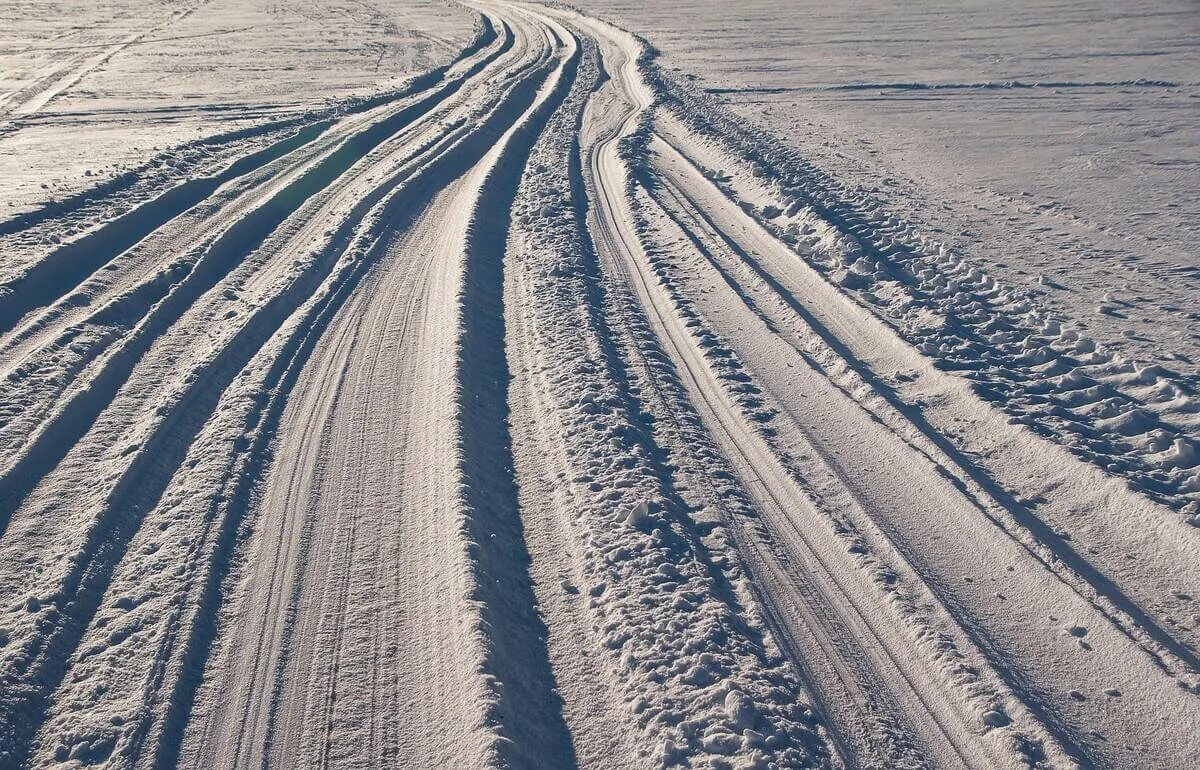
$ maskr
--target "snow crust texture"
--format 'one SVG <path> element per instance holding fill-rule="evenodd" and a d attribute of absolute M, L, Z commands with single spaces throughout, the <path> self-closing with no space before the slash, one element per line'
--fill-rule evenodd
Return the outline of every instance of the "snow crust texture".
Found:
<path fill-rule="evenodd" d="M 200 118 L 198 137 L 128 121 L 168 147 L 39 194 L 15 180 L 0 237 L 0 767 L 968 768 L 1191 767 L 1200 750 L 1200 395 L 1191 375 L 1110 351 L 1051 308 L 765 132 L 664 68 L 642 38 L 566 7 L 482 0 L 460 7 L 395 10 L 314 4 L 305 36 L 343 12 L 345 35 L 379 41 L 375 77 L 348 66 L 307 86 L 269 67 L 221 97 L 244 102 L 235 126 Z M 220 21 L 258 17 L 215 2 L 145 9 L 145 30 L 55 48 L 51 32 L 32 40 L 1 103 L 0 149 L 68 137 L 66 104 L 137 48 L 187 34 L 236 35 Z M 250 89 L 298 98 L 248 115 Z"/>

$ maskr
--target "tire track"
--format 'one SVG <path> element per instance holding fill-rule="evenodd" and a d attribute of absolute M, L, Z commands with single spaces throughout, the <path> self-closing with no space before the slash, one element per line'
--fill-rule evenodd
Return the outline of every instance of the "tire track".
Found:
<path fill-rule="evenodd" d="M 1200 662 L 1195 653 L 1174 637 L 1118 585 L 1106 577 L 1034 516 L 1022 513 L 1022 507 L 983 472 L 971 466 L 949 441 L 893 394 L 891 389 L 841 342 L 834 331 L 826 327 L 753 256 L 720 229 L 688 193 L 661 174 L 662 193 L 676 201 L 681 212 L 693 222 L 692 228 L 720 246 L 708 250 L 693 233 L 696 245 L 748 305 L 765 308 L 767 303 L 755 303 L 751 295 L 757 293 L 719 264 L 717 256 L 723 248 L 752 271 L 753 276 L 768 289 L 771 298 L 795 314 L 790 319 L 770 310 L 755 310 L 764 320 L 782 330 L 800 323 L 826 350 L 809 351 L 800 341 L 791 342 L 792 334 L 781 335 L 796 351 L 828 372 L 833 381 L 837 366 L 849 371 L 857 378 L 841 390 L 871 411 L 897 435 L 959 483 L 964 494 L 972 498 L 983 514 L 1079 596 L 1090 603 L 1159 660 L 1164 669 L 1177 674 L 1200 671 Z M 870 387 L 867 399 L 855 394 L 854 386 L 863 381 Z M 690 227 L 668 212 L 685 231 Z"/>
<path fill-rule="evenodd" d="M 20 118 L 37 113 L 56 97 L 73 87 L 89 74 L 105 64 L 122 51 L 146 37 L 181 21 L 199 10 L 208 0 L 203 0 L 191 6 L 174 12 L 163 22 L 155 26 L 145 29 L 111 45 L 96 55 L 85 58 L 79 65 L 61 76 L 57 71 L 50 76 L 54 78 L 51 83 L 39 82 L 27 87 L 26 91 L 35 91 L 18 103 L 4 110 L 3 114 Z M 12 120 L 0 122 L 0 131 L 11 130 Z"/>
<path fill-rule="evenodd" d="M 348 627 L 353 628 L 355 624 L 347 624 L 340 622 L 335 618 L 331 620 L 322 622 L 327 622 L 333 627 L 335 635 L 330 646 L 334 651 L 334 656 L 326 661 L 323 665 L 327 667 L 327 672 L 331 669 L 336 670 L 341 674 L 341 665 L 337 662 L 338 650 L 342 649 L 343 645 L 339 642 L 342 633 L 342 629 Z M 323 698 L 324 706 L 316 705 L 316 714 L 324 713 L 326 716 L 324 720 L 326 724 L 332 724 L 336 710 L 334 698 L 330 697 Z M 326 761 L 330 760 L 336 750 L 331 742 L 327 738 L 323 740 L 323 746 L 313 755 L 319 755 L 317 764 L 321 764 Z M 338 559 L 328 560 L 335 568 L 338 573 L 342 575 L 338 580 L 348 580 L 350 558 Z M 337 598 L 338 594 L 335 593 L 327 596 L 324 600 L 324 604 L 328 606 L 339 607 L 349 606 L 347 602 Z M 319 676 L 317 681 L 323 681 L 327 682 L 326 691 L 327 695 L 335 691 L 332 688 L 336 687 L 337 678 L 329 675 Z M 405 312 L 405 319 L 411 319 L 412 308 L 418 307 L 414 304 L 424 291 L 420 291 L 416 294 L 409 295 L 408 306 L 409 310 Z M 396 285 L 406 287 L 403 291 L 406 295 L 411 289 L 412 283 L 411 278 L 411 274 L 406 273 L 406 277 L 401 278 Z M 365 377 L 357 371 L 362 367 L 355 367 L 354 380 L 361 382 L 369 382 L 371 378 L 369 375 Z M 292 730 L 288 727 L 280 736 L 279 740 L 286 741 L 289 743 L 295 739 L 287 737 L 292 734 Z M 349 457 L 353 457 L 358 456 L 368 449 L 359 443 L 359 451 L 351 449 L 348 454 Z M 375 650 L 379 650 L 379 634 L 374 632 L 370 635 L 374 640 L 370 647 Z M 400 336 L 394 338 L 403 341 L 408 335 L 407 331 L 402 330 Z M 427 302 L 423 302 L 421 306 L 426 308 L 421 312 L 428 314 L 428 309 Z M 388 348 L 387 343 L 381 346 L 373 345 L 371 349 Z M 332 735 L 328 727 L 323 731 L 326 736 Z M 368 372 L 372 369 L 372 365 L 368 362 L 365 367 Z M 432 321 L 427 318 L 421 324 L 426 326 Z M 428 275 L 428 267 L 418 272 Z M 285 671 L 288 667 L 276 668 L 277 671 L 281 672 Z M 359 470 L 354 473 L 361 473 L 363 469 L 361 466 L 356 466 Z M 283 691 L 277 688 L 276 691 L 282 697 Z M 368 580 L 366 584 L 373 584 L 375 580 Z M 391 291 L 381 290 L 387 296 Z M 406 320 L 403 325 L 407 330 L 408 321 Z M 391 336 L 395 335 L 394 330 L 387 333 Z M 418 285 L 424 285 L 424 281 L 417 281 Z M 350 696 L 352 700 L 356 697 L 352 692 Z M 352 551 L 349 550 L 344 553 L 348 556 Z M 272 740 L 268 738 L 268 745 L 272 744 Z M 398 227 L 399 231 L 403 232 L 403 227 Z M 346 505 L 338 505 L 339 510 Z M 451 206 L 448 208 L 452 210 L 457 207 Z M 372 732 L 374 729 L 374 722 L 372 722 Z M 378 564 L 377 558 L 373 563 Z M 264 753 L 263 756 L 267 756 L 270 754 Z M 349 508 L 354 509 L 352 504 Z M 289 674 L 290 677 L 296 674 Z M 401 431 L 402 435 L 406 432 Z M 270 752 L 269 748 L 265 751 Z M 540 701 L 545 698 L 539 698 Z M 385 327 L 389 325 L 385 323 Z M 394 447 L 392 451 L 396 451 Z M 342 501 L 345 503 L 350 501 Z M 376 575 L 377 578 L 381 576 Z"/>
<path fill-rule="evenodd" d="M 1180 766 L 1196 749 L 1196 656 L 1178 611 L 1194 600 L 1185 546 L 1168 528 L 1134 531 L 1153 516 L 1134 492 L 1053 487 L 1076 466 L 1038 454 L 1029 465 L 1056 478 L 1036 507 L 991 453 L 1032 451 L 993 405 L 968 400 L 962 379 L 941 371 L 802 258 L 748 200 L 768 186 L 725 155 L 749 141 L 742 131 L 700 137 L 697 125 L 726 125 L 665 85 L 636 37 L 562 7 L 479 0 L 477 37 L 452 61 L 389 91 L 212 139 L 225 149 L 165 173 L 141 172 L 0 225 L 17 250 L 0 290 L 0 659 L 0 766 L 247 767 L 997 767 Z M 815 201 L 806 216 L 874 258 L 892 257 L 904 225 L 850 220 L 838 203 Z M 1087 547 L 1107 526 L 1122 548 L 1161 546 L 1136 565 Z M 84 222 L 91 230 L 42 254 L 43 232 Z M 1051 525 L 1079 514 L 1085 537 L 1057 543 Z"/>
<path fill-rule="evenodd" d="M 299 302 L 312 295 L 343 252 L 332 247 L 284 293 L 273 296 L 207 366 L 207 375 L 195 377 L 190 387 L 135 456 L 133 462 L 109 496 L 103 512 L 94 524 L 74 564 L 56 592 L 56 628 L 49 635 L 31 638 L 22 652 L 22 673 L 5 672 L 14 696 L 0 704 L 0 722 L 15 726 L 0 750 L 19 756 L 29 752 L 29 743 L 49 693 L 62 678 L 68 653 L 76 647 L 100 601 L 128 541 L 138 529 L 140 518 L 130 512 L 150 510 L 162 495 L 171 475 L 168 469 L 178 467 L 186 451 L 227 386 Z M 434 179 L 467 166 L 482 155 L 504 128 L 507 116 L 531 100 L 540 78 L 528 76 L 516 82 L 502 106 L 494 110 L 455 151 L 442 153 L 420 170 L 420 179 Z M 353 222 L 366 211 L 342 225 L 341 243 L 347 241 Z"/>
<path fill-rule="evenodd" d="M 552 38 L 551 46 L 567 50 L 553 87 L 514 130 L 482 184 L 469 220 L 466 247 L 464 289 L 458 301 L 463 313 L 456 379 L 461 383 L 458 421 L 461 455 L 460 471 L 466 488 L 464 534 L 474 545 L 469 556 L 479 577 L 471 597 L 482 607 L 482 621 L 490 641 L 484 662 L 504 686 L 499 688 L 492 716 L 507 740 L 497 744 L 500 765 L 516 767 L 547 763 L 562 767 L 575 765 L 575 752 L 563 716 L 546 650 L 546 628 L 537 613 L 537 602 L 530 585 L 522 519 L 513 476 L 514 463 L 509 424 L 509 362 L 505 344 L 506 315 L 504 305 L 505 254 L 510 229 L 513 201 L 533 147 L 575 83 L 581 55 L 579 40 L 560 25 L 538 18 Z"/>
<path fill-rule="evenodd" d="M 149 309 L 137 322 L 129 335 L 104 357 L 99 371 L 92 373 L 85 384 L 54 407 L 56 411 L 28 437 L 28 443 L 0 473 L 0 536 L 17 506 L 45 474 L 55 467 L 95 420 L 157 338 L 178 321 L 191 306 L 272 235 L 300 207 L 327 188 L 423 109 L 403 110 L 347 138 L 332 152 L 251 211 L 245 214 L 209 245 L 179 281 L 170 283 L 174 276 L 168 272 L 161 281 L 161 298 L 133 293 L 134 313 L 140 305 Z M 386 189 L 377 185 L 375 196 L 368 196 L 354 206 L 364 212 Z M 116 306 L 110 305 L 99 312 L 120 313 Z M 100 350 L 90 350 L 89 357 L 99 356 Z"/>
<path fill-rule="evenodd" d="M 690 362 L 692 354 L 681 350 L 671 334 L 665 331 L 671 327 L 666 319 L 674 317 L 671 313 L 660 311 L 653 300 L 652 281 L 642 274 L 638 257 L 634 254 L 641 249 L 640 245 L 626 243 L 623 239 L 623 228 L 618 224 L 619 208 L 611 190 L 615 183 L 611 180 L 606 182 L 608 172 L 603 169 L 605 151 L 611 156 L 615 154 L 615 143 L 623 133 L 628 133 L 633 120 L 637 119 L 637 111 L 633 110 L 624 129 L 596 146 L 590 154 L 590 178 L 592 188 L 599 197 L 599 206 L 606 219 L 605 225 L 599 228 L 606 245 L 604 252 L 610 255 L 609 268 L 618 272 L 641 299 L 642 306 L 656 321 L 661 339 L 675 352 L 672 357 L 678 370 L 687 373 L 692 385 L 693 399 L 701 398 L 700 403 L 706 405 L 710 420 L 717 414 L 710 402 L 704 400 L 699 385 L 707 376 L 706 369 L 697 370 Z M 871 709 L 884 708 L 883 714 L 875 716 L 884 724 L 903 724 L 907 722 L 901 709 L 894 705 L 889 708 L 876 697 L 872 698 L 865 696 L 872 689 L 868 683 L 876 676 L 857 677 L 846 672 L 839 653 L 827 657 L 828 664 L 838 670 L 839 684 L 849 687 L 851 692 L 857 693 L 863 704 L 872 704 Z M 816 628 L 825 627 L 821 634 L 828 635 L 815 637 L 820 647 L 826 647 L 825 639 L 834 640 L 845 626 L 843 621 L 829 628 L 837 614 L 829 612 L 828 606 L 822 612 L 821 620 L 816 621 Z M 902 742 L 887 747 L 888 756 L 880 758 L 890 763 L 907 762 L 920 767 L 919 755 L 910 747 L 905 747 Z M 952 747 L 951 752 L 964 759 L 968 756 L 934 716 L 932 712 L 928 712 L 943 740 Z M 869 628 L 860 617 L 850 624 L 858 629 L 859 633 L 846 635 L 846 639 L 861 639 Z M 853 761 L 856 755 L 872 750 L 867 746 L 856 746 L 847 752 L 847 760 Z M 822 595 L 821 591 L 810 588 L 800 603 L 805 606 L 814 599 Z M 789 638 L 796 644 L 799 635 L 805 632 L 801 629 L 785 629 L 784 639 Z M 734 464 L 739 466 L 744 480 L 747 468 L 759 467 L 752 460 Z M 805 656 L 796 661 L 802 670 L 812 671 Z M 825 581 L 834 581 L 834 573 L 822 564 Z M 861 661 L 872 656 L 861 653 L 849 658 L 853 661 Z M 817 617 L 802 610 L 805 622 L 810 623 Z M 848 600 L 852 594 L 841 588 L 841 596 Z M 825 687 L 817 687 L 817 693 L 829 693 Z M 760 485 L 765 484 L 761 478 L 751 476 Z M 919 694 L 910 681 L 909 686 L 912 693 Z M 783 585 L 796 586 L 795 582 L 789 581 Z M 810 564 L 815 553 L 810 548 Z M 730 445 L 726 442 L 725 451 L 731 451 Z M 815 628 L 808 626 L 807 631 L 813 633 Z M 794 572 L 795 577 L 800 577 L 803 572 Z M 722 429 L 726 430 L 723 423 L 716 423 Z M 839 714 L 850 709 L 838 709 Z M 743 481 L 749 489 L 751 482 Z M 897 666 L 894 658 L 890 666 Z M 761 556 L 753 561 L 762 562 Z M 736 442 L 733 451 L 738 452 Z M 844 744 L 850 741 L 843 737 Z M 971 766 L 964 761 L 962 766 Z M 826 703 L 827 713 L 831 710 Z M 868 760 L 866 764 L 870 765 L 873 760 Z M 800 585 L 808 583 L 805 579 Z"/>
<path fill-rule="evenodd" d="M 763 384 L 788 420 L 771 422 L 771 432 L 795 436 L 798 448 L 786 450 L 794 471 L 826 501 L 820 506 L 846 510 L 864 533 L 879 527 L 879 553 L 894 554 L 905 572 L 928 585 L 940 604 L 1011 690 L 1064 747 L 1085 762 L 1109 763 L 1121 752 L 1095 737 L 1124 731 L 1144 751 L 1156 751 L 1157 742 L 1170 739 L 1157 724 L 1132 710 L 1117 718 L 1115 704 L 1090 706 L 1082 689 L 1107 679 L 1131 707 L 1138 698 L 1170 700 L 1180 715 L 1192 709 L 1187 695 L 1180 696 L 1174 682 L 1147 668 L 1148 660 L 1132 650 L 1120 627 L 1094 619 L 1096 609 L 1081 603 L 1072 586 L 1060 584 L 1044 565 L 1006 544 L 990 530 L 991 522 L 979 511 L 977 518 L 987 524 L 970 524 L 971 498 L 961 492 L 933 491 L 944 485 L 915 462 L 911 464 L 879 442 L 875 429 L 848 419 L 853 410 L 841 412 L 822 396 L 828 388 L 808 376 L 803 353 L 797 370 L 780 368 L 788 356 L 764 351 L 787 333 L 770 326 L 744 328 L 746 313 L 732 310 L 737 285 L 716 290 L 730 295 L 730 302 L 714 299 L 706 292 L 732 279 L 722 272 L 714 282 L 677 269 L 664 260 L 656 269 L 663 280 L 692 297 L 701 316 L 709 320 L 746 363 L 756 382 Z M 937 539 L 949 540 L 945 531 L 934 533 L 921 517 L 905 517 L 903 510 L 922 511 L 920 500 L 908 500 L 886 473 L 871 473 L 862 461 L 862 444 L 842 437 L 861 433 L 871 449 L 912 470 L 907 484 L 930 488 L 929 507 L 948 523 L 964 554 L 980 548 L 1000 559 L 1017 557 L 1004 572 L 994 560 L 975 565 L 973 559 L 956 558 Z M 1063 650 L 1052 666 L 1035 663 L 1044 643 L 1038 642 L 1039 613 L 1053 621 L 1065 613 L 1087 629 L 1086 653 L 1101 644 L 1113 645 L 1108 654 L 1122 656 L 1120 669 L 1098 668 L 1095 658 Z M 980 595 L 979 583 L 1005 589 L 990 599 Z M 823 426 L 845 424 L 846 434 L 836 434 Z M 998 614 L 988 605 L 999 602 L 1008 611 Z M 806 403 L 795 400 L 796 389 L 810 397 Z M 724 223 L 723 232 L 738 233 L 737 226 Z M 748 466 L 761 469 L 769 454 Z M 969 579 L 953 571 L 959 563 Z M 1062 701 L 1082 705 L 1064 709 Z M 1110 720 L 1099 733 L 1089 731 Z M 824 367 L 810 363 L 818 373 Z"/>
<path fill-rule="evenodd" d="M 995 662 L 1003 672 L 1008 681 L 1014 683 L 1016 689 L 1030 699 L 1029 704 L 1044 718 L 1053 711 L 1057 712 L 1058 708 L 1047 703 L 1048 694 L 1044 690 L 1045 685 L 1032 686 L 1027 678 L 1031 674 L 1028 669 L 1023 668 L 1032 658 L 1028 650 L 1024 651 L 1017 656 L 1000 654 L 998 647 L 1013 643 L 1014 639 L 1011 634 L 1005 634 L 1005 642 L 1000 642 L 990 635 L 1004 623 L 994 625 L 990 620 L 984 627 L 987 632 L 981 632 L 978 605 L 963 605 L 960 594 L 953 593 L 944 607 L 950 612 L 949 617 L 958 619 L 958 623 L 970 617 L 965 626 L 972 630 L 967 636 L 985 653 L 987 658 Z M 864 514 L 864 508 L 868 511 L 878 510 L 878 503 L 872 501 L 871 493 L 867 492 L 866 496 L 862 496 L 864 491 L 864 486 L 838 470 L 840 465 L 844 465 L 845 461 L 832 460 L 829 454 L 829 447 L 822 448 L 819 444 L 814 445 L 807 441 L 800 444 L 809 451 L 816 449 L 818 457 L 822 457 L 826 469 L 834 469 L 834 474 L 826 481 L 818 481 L 829 470 L 822 470 L 811 462 L 805 462 L 799 471 L 803 475 L 809 477 L 810 483 L 816 483 L 820 495 L 825 496 L 833 495 L 833 500 L 837 499 L 838 495 L 845 496 L 839 490 L 847 490 L 850 496 L 847 500 L 852 508 L 848 510 L 858 509 L 853 518 L 870 522 L 869 514 Z M 911 576 L 925 574 L 938 575 L 934 584 L 942 596 L 947 596 L 943 587 L 948 576 L 939 575 L 938 566 L 931 564 L 928 558 L 920 557 L 913 559 L 917 553 L 907 541 L 896 539 L 898 533 L 896 529 L 897 524 L 891 519 L 887 519 L 883 526 L 887 535 L 882 542 L 883 552 L 890 554 L 900 555 L 916 568 L 906 566 L 905 570 Z M 714 357 L 720 358 L 732 355 L 731 351 L 723 347 L 724 343 L 707 332 L 695 332 L 702 337 L 709 337 L 707 341 L 702 342 L 697 349 L 679 353 L 677 357 L 683 363 L 689 363 L 693 358 L 697 363 L 693 369 L 700 372 L 696 377 L 709 377 L 704 359 Z M 681 282 L 685 284 L 691 281 L 697 284 L 695 291 L 699 292 L 698 296 L 707 297 L 706 292 L 710 291 L 708 282 L 697 279 L 693 281 L 691 273 L 681 273 L 676 277 L 670 277 L 669 272 L 674 269 L 669 261 L 664 261 L 660 263 L 655 259 L 651 259 L 655 263 L 654 271 L 659 274 L 658 281 L 664 281 L 669 285 L 675 282 Z M 719 319 L 718 328 L 725 327 L 730 328 L 739 323 L 736 316 L 725 309 L 726 306 L 719 303 L 714 299 L 710 300 L 706 298 L 705 302 L 696 307 L 706 307 L 702 314 L 714 319 Z M 1064 744 L 1068 746 L 1077 756 L 1085 754 L 1079 750 L 1080 745 L 1075 727 L 1066 728 L 1060 721 L 1061 717 L 1056 714 L 1051 721 L 1046 724 Z M 964 758 L 972 756 L 973 750 L 963 748 L 962 738 L 977 728 L 961 726 L 955 729 L 960 738 L 951 738 L 951 745 L 957 745 L 950 755 L 957 754 Z M 768 451 L 752 460 L 747 460 L 744 467 L 748 469 L 754 469 L 759 472 L 769 463 L 772 453 Z M 954 699 L 935 699 L 932 703 L 925 701 L 929 709 L 929 713 L 935 723 L 938 721 L 937 712 L 946 708 L 948 703 Z M 786 398 L 790 396 L 794 400 L 786 408 L 790 418 L 802 421 L 801 412 L 796 410 L 796 404 L 791 393 L 796 386 L 793 382 L 787 388 L 788 395 L 779 397 Z M 923 698 L 923 693 L 915 681 L 910 679 L 910 691 L 919 698 Z M 840 594 L 849 597 L 860 597 L 870 594 L 869 590 L 865 593 L 857 591 L 847 591 L 843 589 Z M 648 304 L 653 296 L 653 291 L 649 288 L 651 284 L 647 284 L 643 294 L 644 304 Z M 763 417 L 760 408 L 756 406 L 753 419 L 760 421 L 769 418 L 770 410 Z M 902 649 L 910 643 L 901 637 L 892 643 L 894 649 Z M 744 453 L 744 447 L 734 446 L 728 448 L 735 457 Z M 1020 747 L 1030 745 L 1024 739 L 1018 738 L 1017 743 L 1018 751 L 1024 750 Z M 1086 753 L 1091 754 L 1097 749 L 1096 744 L 1089 741 Z M 639 270 L 643 269 L 638 262 L 638 257 L 629 257 L 628 261 L 637 265 Z M 665 317 L 675 323 L 672 310 L 667 308 Z M 776 424 L 772 421 L 771 434 L 776 430 L 782 430 L 782 424 Z M 829 572 L 829 577 L 833 578 L 842 573 L 840 569 Z M 618 207 L 621 203 L 612 201 L 611 195 L 607 202 L 609 206 Z M 745 399 L 747 403 L 761 403 L 761 399 L 757 398 Z M 1149 729 L 1145 736 L 1157 731 L 1147 725 L 1141 729 Z M 611 230 L 620 233 L 621 229 L 619 225 L 613 224 Z M 746 337 L 745 345 L 753 346 L 752 337 Z M 638 254 L 637 246 L 628 248 L 629 253 Z M 677 330 L 677 334 L 683 334 L 685 340 L 688 336 L 681 327 Z M 693 322 L 699 319 L 690 311 L 688 316 Z M 988 720 L 993 718 L 984 713 L 984 723 L 988 725 Z M 739 347 L 743 353 L 750 349 L 740 344 Z M 755 362 L 752 367 L 761 368 L 761 362 Z M 1006 722 L 1011 721 L 1011 710 L 1009 717 L 1001 717 Z M 636 156 L 637 150 L 630 148 L 631 155 Z M 888 544 L 888 537 L 895 541 L 895 545 Z M 801 448 L 799 456 L 803 457 L 806 450 Z M 1116 641 L 1110 636 L 1106 636 L 1106 641 Z M 773 333 L 769 328 L 760 333 Z M 778 389 L 772 386 L 771 391 L 778 393 Z M 778 378 L 780 374 L 771 374 L 773 378 Z M 710 387 L 717 387 L 715 379 Z M 654 281 L 653 276 L 643 280 Z M 1042 670 L 1035 678 L 1047 672 Z M 630 232 L 634 232 L 634 226 L 630 225 Z M 859 495 L 858 502 L 855 502 L 855 495 Z M 703 352 L 705 348 L 710 348 L 708 353 Z M 741 333 L 742 327 L 738 326 L 737 330 Z M 1039 580 L 1035 579 L 1031 582 L 1037 584 Z M 903 674 L 904 670 L 900 667 L 899 672 Z M 1033 720 L 1032 724 L 1037 725 L 1037 720 Z M 637 225 L 640 234 L 641 225 Z M 746 392 L 744 388 L 739 388 L 742 392 Z M 688 343 L 684 350 L 692 344 Z M 759 373 L 755 372 L 755 380 Z M 853 564 L 849 568 L 854 571 Z M 1014 667 L 1022 673 L 1013 670 Z M 895 549 L 899 544 L 899 551 Z M 837 547 L 832 550 L 836 553 Z M 671 291 L 677 291 L 674 287 Z M 946 503 L 950 503 L 949 497 Z M 898 663 L 900 659 L 894 659 Z M 714 411 L 721 411 L 715 408 Z M 776 485 L 776 489 L 781 488 Z M 1068 738 L 1069 733 L 1072 737 Z"/>
<path fill-rule="evenodd" d="M 246 217 L 263 204 L 262 196 L 280 192 L 290 178 L 298 182 L 315 169 L 316 160 L 337 160 L 338 153 L 361 152 L 368 158 L 374 145 L 414 145 L 413 158 L 430 149 L 428 144 L 413 144 L 412 139 L 453 106 L 452 98 L 463 84 L 509 52 L 513 36 L 504 30 L 487 48 L 469 46 L 472 55 L 445 67 L 462 71 L 445 83 L 445 72 L 415 78 L 409 87 L 396 91 L 388 98 L 371 100 L 373 106 L 347 109 L 336 125 L 316 148 L 302 146 L 288 155 L 287 161 L 236 184 L 227 184 L 187 212 L 158 212 L 160 198 L 92 232 L 102 243 L 92 244 L 88 235 L 81 241 L 100 250 L 86 260 L 73 242 L 62 249 L 73 269 L 92 274 L 90 259 L 103 261 L 104 277 L 83 285 L 66 300 L 49 307 L 4 342 L 3 355 L 11 358 L 7 377 L 16 384 L 21 371 L 37 370 L 47 348 L 79 348 L 87 338 L 85 329 L 88 322 L 102 324 L 140 316 L 192 270 L 197 259 L 226 228 L 226 222 Z M 32 285 L 25 286 L 21 277 L 9 282 L 9 288 L 22 288 L 22 295 L 36 296 L 47 278 L 61 279 L 62 255 L 55 252 L 28 270 Z M 125 248 L 126 219 L 153 236 L 137 243 L 119 264 L 112 261 Z M 117 296 L 88 317 L 81 317 L 76 306 L 98 305 L 106 293 Z M 440 83 L 443 87 L 393 110 L 389 104 L 427 90 Z M 217 180 L 213 177 L 186 183 L 162 195 L 173 198 L 181 188 Z M 75 364 L 76 370 L 100 353 L 100 346 L 92 344 L 85 359 Z M 376 141 L 390 125 L 396 128 L 383 144 Z M 121 275 L 131 274 L 135 281 L 121 288 Z M 450 142 L 457 132 L 448 130 L 438 141 Z M 69 276 L 68 287 L 76 284 L 80 276 Z M 113 239 L 118 241 L 116 250 L 105 247 Z M 70 294 L 70 290 L 59 290 L 60 297 Z M 10 304 L 18 298 L 9 294 Z M 494 29 L 490 21 L 484 29 Z"/>

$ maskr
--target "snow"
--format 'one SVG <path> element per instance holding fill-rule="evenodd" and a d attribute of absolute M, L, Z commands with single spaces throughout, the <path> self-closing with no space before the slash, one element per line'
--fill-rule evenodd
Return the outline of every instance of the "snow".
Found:
<path fill-rule="evenodd" d="M 0 42 L 0 711 L 0 767 L 553 767 L 557 768 L 1186 767 L 1200 749 L 1200 399 L 1194 353 L 1195 38 L 1180 5 L 1133 12 L 1065 0 L 1014 3 L 814 5 L 588 2 L 584 11 L 520 2 L 107 3 L 17 6 Z"/>
<path fill-rule="evenodd" d="M 60 198 L 143 163 L 156 151 L 319 107 L 334 100 L 396 87 L 406 79 L 450 60 L 472 35 L 471 17 L 445 3 L 374 6 L 368 3 L 282 3 L 225 1 L 177 3 L 120 1 L 99 2 L 16 3 L 0 36 L 0 94 L 0 173 L 7 181 L 0 197 L 0 214 L 6 218 L 41 202 L 48 192 Z M 47 88 L 70 86 L 43 104 Z M 74 140 L 61 142 L 64 131 Z"/>
<path fill-rule="evenodd" d="M 581 5 L 644 35 L 663 53 L 662 64 L 717 96 L 738 114 L 763 126 L 850 185 L 878 192 L 892 211 L 1014 287 L 1035 287 L 1042 275 L 1062 286 L 1040 294 L 1044 306 L 1073 319 L 1111 349 L 1142 360 L 1163 360 L 1194 377 L 1200 370 L 1195 242 L 1200 232 L 1195 180 L 1200 161 L 1200 50 L 1196 45 L 1200 19 L 1188 0 L 1167 0 L 1133 8 L 1086 0 L 1024 0 L 1014 3 L 797 3 L 781 14 L 776 3 L 751 0 L 730 4 L 682 0 L 646 4 L 590 0 Z M 1117 317 L 1098 313 L 1104 293 L 1116 291 L 1131 303 Z"/>

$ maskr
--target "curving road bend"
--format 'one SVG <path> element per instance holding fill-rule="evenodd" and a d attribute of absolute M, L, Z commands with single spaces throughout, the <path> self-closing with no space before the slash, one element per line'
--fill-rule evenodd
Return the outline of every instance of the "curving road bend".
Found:
<path fill-rule="evenodd" d="M 818 263 L 873 236 L 818 196 L 786 207 L 746 134 L 721 130 L 720 108 L 675 91 L 633 35 L 567 9 L 478 0 L 478 36 L 453 63 L 371 103 L 305 115 L 289 129 L 251 138 L 209 175 L 169 179 L 141 204 L 0 275 L 0 767 L 222 767 L 1184 767 L 1200 750 L 1200 667 L 1195 626 L 1184 621 L 1200 588 L 1196 530 L 1168 506 L 1016 420 L 937 362 Z"/>

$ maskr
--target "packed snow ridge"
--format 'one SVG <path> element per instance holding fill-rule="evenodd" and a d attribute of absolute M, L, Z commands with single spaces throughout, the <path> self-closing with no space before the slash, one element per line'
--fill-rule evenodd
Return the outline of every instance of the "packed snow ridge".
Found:
<path fill-rule="evenodd" d="M 1005 282 L 772 136 L 729 113 L 708 91 L 675 79 L 643 39 L 567 7 L 483 0 L 449 11 L 425 55 L 403 59 L 395 20 L 385 22 L 372 87 L 284 108 L 259 103 L 253 119 L 185 139 L 10 212 L 0 230 L 0 767 L 594 767 L 598 768 L 1193 767 L 1200 748 L 1200 396 L 1194 376 L 1108 351 L 1027 291 Z M 237 34 L 233 11 L 213 3 L 174 7 L 132 36 L 31 46 L 42 57 L 3 98 L 2 146 L 55 128 L 47 109 L 129 50 L 201 22 L 206 35 Z M 935 87 L 1035 87 L 1019 82 Z"/>

